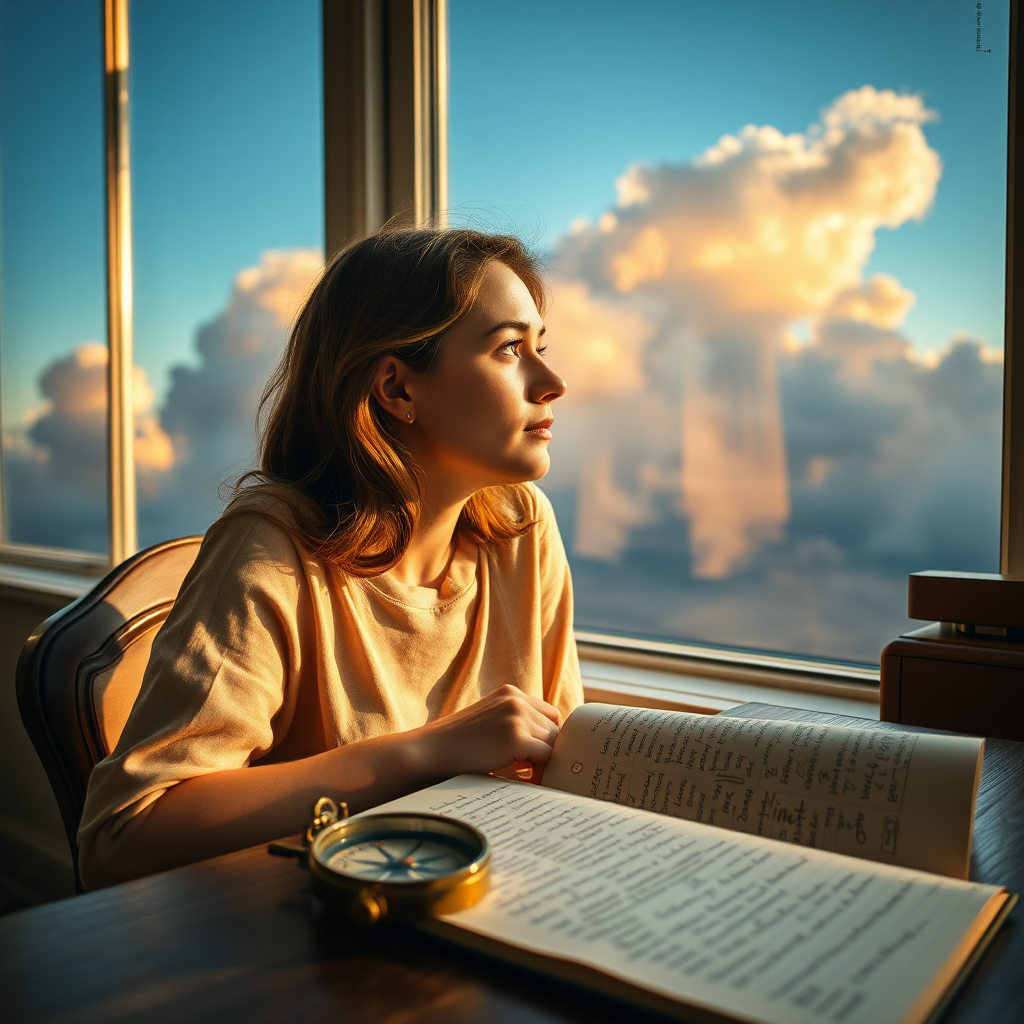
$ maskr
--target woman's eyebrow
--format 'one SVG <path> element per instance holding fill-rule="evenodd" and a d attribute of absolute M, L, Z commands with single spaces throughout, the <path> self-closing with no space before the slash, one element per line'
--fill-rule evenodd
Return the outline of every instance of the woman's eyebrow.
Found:
<path fill-rule="evenodd" d="M 524 333 L 530 331 L 530 325 L 523 321 L 508 320 L 500 323 L 491 328 L 484 336 L 488 336 L 501 330 L 506 329 L 514 329 Z M 542 325 L 538 333 L 538 337 L 543 336 L 546 332 L 546 326 Z"/>

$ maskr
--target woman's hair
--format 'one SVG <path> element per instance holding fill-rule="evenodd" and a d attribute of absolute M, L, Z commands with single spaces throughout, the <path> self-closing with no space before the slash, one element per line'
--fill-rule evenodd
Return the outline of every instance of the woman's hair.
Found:
<path fill-rule="evenodd" d="M 282 360 L 267 383 L 258 409 L 260 468 L 244 475 L 236 485 L 225 516 L 257 511 L 290 531 L 305 548 L 330 561 L 350 575 L 368 577 L 388 570 L 402 558 L 411 538 L 420 499 L 418 472 L 411 454 L 400 439 L 395 420 L 379 406 L 371 391 L 381 360 L 391 354 L 417 372 L 429 372 L 446 330 L 468 311 L 477 295 L 483 270 L 491 260 L 503 262 L 521 278 L 541 311 L 546 298 L 538 261 L 517 238 L 468 230 L 387 228 L 346 248 L 329 263 L 297 318 Z M 521 536 L 531 525 L 518 485 L 482 489 L 467 500 L 459 525 L 477 542 Z"/>

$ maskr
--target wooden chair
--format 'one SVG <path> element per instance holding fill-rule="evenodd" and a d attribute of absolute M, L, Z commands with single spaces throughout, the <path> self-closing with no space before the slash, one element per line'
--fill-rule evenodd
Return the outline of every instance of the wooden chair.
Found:
<path fill-rule="evenodd" d="M 88 780 L 94 766 L 114 748 L 139 692 L 154 637 L 170 611 L 182 583 L 197 554 L 201 537 L 188 537 L 159 544 L 133 556 L 114 569 L 87 594 L 43 622 L 28 639 L 19 658 L 16 677 L 18 703 L 22 720 L 46 771 L 61 812 L 72 853 L 77 891 L 82 891 L 78 870 L 77 836 Z"/>

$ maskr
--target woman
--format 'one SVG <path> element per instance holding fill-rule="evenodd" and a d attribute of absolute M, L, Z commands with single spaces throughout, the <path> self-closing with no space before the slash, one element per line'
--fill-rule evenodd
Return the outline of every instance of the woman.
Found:
<path fill-rule="evenodd" d="M 572 596 L 568 567 L 550 505 L 531 483 L 547 472 L 552 406 L 566 386 L 544 361 L 543 288 L 537 265 L 516 239 L 467 231 L 388 230 L 351 246 L 329 265 L 299 316 L 284 357 L 265 393 L 260 472 L 244 479 L 225 515 L 210 529 L 169 618 L 156 639 L 140 694 L 116 748 L 92 773 L 79 837 L 81 874 L 87 887 L 101 886 L 299 832 L 316 797 L 328 795 L 359 811 L 452 775 L 547 763 L 561 717 L 583 700 L 572 630 Z"/>

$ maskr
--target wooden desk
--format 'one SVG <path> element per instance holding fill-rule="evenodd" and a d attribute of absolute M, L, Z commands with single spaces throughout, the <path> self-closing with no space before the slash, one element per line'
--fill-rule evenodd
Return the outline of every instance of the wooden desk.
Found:
<path fill-rule="evenodd" d="M 0 1014 L 12 1021 L 113 1024 L 124 1021 L 169 1022 L 374 1022 L 378 1024 L 555 1024 L 559 1022 L 645 1022 L 655 1017 L 413 935 L 361 932 L 326 914 L 310 894 L 305 872 L 258 847 L 120 886 L 0 918 Z M 1024 892 L 1024 743 L 989 741 L 977 809 L 972 878 Z M 1024 1020 L 1024 937 L 1019 906 L 944 1019 L 949 1022 L 984 1021 L 988 1024 Z M 761 705 L 743 705 L 732 716 L 841 721 L 869 727 L 880 724 Z"/>

